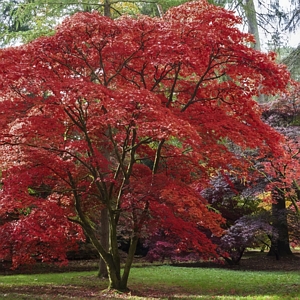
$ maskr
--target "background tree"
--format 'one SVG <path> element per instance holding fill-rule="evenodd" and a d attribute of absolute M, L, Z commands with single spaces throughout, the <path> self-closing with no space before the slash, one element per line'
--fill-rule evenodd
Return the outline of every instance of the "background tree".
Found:
<path fill-rule="evenodd" d="M 291 3 L 290 9 L 288 12 L 288 14 L 289 18 L 287 19 L 286 26 L 289 30 L 294 30 L 299 26 L 300 20 L 300 4 L 299 0 L 292 0 Z"/>
<path fill-rule="evenodd" d="M 144 14 L 152 16 L 162 17 L 165 12 L 172 7 L 174 7 L 190 1 L 191 0 L 157 0 L 157 2 L 155 3 L 142 3 L 140 7 L 141 7 L 141 12 Z"/>
<path fill-rule="evenodd" d="M 278 253 L 278 255 L 288 255 L 292 254 L 290 247 L 290 229 L 295 227 L 288 222 L 289 217 L 295 221 L 297 218 L 291 216 L 299 214 L 299 184 L 300 176 L 299 172 L 300 168 L 299 161 L 300 157 L 299 153 L 299 140 L 300 136 L 299 127 L 299 84 L 296 83 L 290 87 L 290 92 L 284 94 L 275 101 L 265 105 L 265 110 L 264 114 L 266 121 L 285 137 L 284 145 L 285 151 L 284 155 L 272 161 L 265 161 L 265 176 L 270 180 L 269 188 L 272 192 L 273 198 L 272 208 L 273 220 L 273 225 L 278 233 L 278 237 L 273 241 L 272 245 L 271 254 Z M 292 236 L 298 236 L 297 232 L 293 231 Z"/>
<path fill-rule="evenodd" d="M 224 219 L 226 220 L 224 224 L 225 234 L 221 237 L 214 237 L 213 240 L 218 246 L 218 253 L 230 264 L 239 264 L 245 250 L 250 247 L 269 246 L 268 236 L 277 236 L 276 232 L 270 224 L 270 212 L 266 208 L 265 199 L 267 194 L 265 193 L 266 187 L 269 182 L 266 178 L 262 178 L 253 166 L 248 170 L 248 174 L 243 178 L 236 176 L 235 172 L 227 173 L 220 173 L 211 179 L 210 186 L 201 191 L 201 195 L 207 200 L 213 208 L 220 212 Z M 255 162 L 255 150 L 241 152 L 236 146 L 234 150 L 237 156 L 245 156 L 246 152 Z M 259 158 L 255 164 L 259 166 Z"/>
<path fill-rule="evenodd" d="M 117 17 L 123 14 L 131 14 L 135 15 L 140 12 L 141 4 L 146 3 L 154 3 L 156 7 L 157 0 L 142 0 L 138 1 L 132 0 L 85 0 L 87 1 L 67 0 L 60 1 L 52 0 L 16 0 L 12 1 L 4 0 L 0 4 L 0 18 L 1 22 L 0 27 L 0 34 L 2 46 L 4 45 L 30 41 L 40 36 L 53 34 L 56 26 L 60 23 L 62 19 L 79 11 L 84 12 L 98 11 L 102 14 L 108 17 Z"/>
<path fill-rule="evenodd" d="M 296 1 L 292 0 L 290 3 L 289 9 L 287 10 L 280 10 L 280 13 L 285 16 L 283 24 L 284 30 L 286 32 L 295 32 L 300 29 L 299 28 L 300 13 L 299 15 L 300 9 L 300 5 L 299 1 L 295 0 Z M 300 45 L 299 45 L 295 48 L 290 48 L 288 52 L 283 54 L 282 56 L 282 60 L 288 67 L 294 79 L 299 81 L 299 72 L 300 68 L 299 67 Z"/>
<path fill-rule="evenodd" d="M 294 49 L 290 47 L 285 55 L 282 55 L 282 62 L 287 65 L 288 68 L 293 78 L 294 79 L 298 81 L 300 80 L 300 62 L 299 58 L 300 54 L 300 46 L 299 46 Z"/>
<path fill-rule="evenodd" d="M 260 36 L 262 32 L 266 34 L 270 39 L 270 44 L 277 46 L 279 39 L 280 41 L 279 34 L 278 25 L 281 20 L 281 16 L 278 12 L 278 2 L 276 1 L 274 2 L 271 0 L 270 3 L 262 2 L 255 3 L 255 0 L 245 0 L 247 1 L 233 0 L 230 1 L 226 0 L 217 0 L 211 2 L 221 6 L 234 11 L 238 15 L 242 18 L 244 30 L 253 35 L 255 39 L 251 44 L 255 49 L 260 51 L 262 50 L 261 43 L 261 38 Z M 257 101 L 262 103 L 268 100 L 262 93 L 258 95 Z"/>

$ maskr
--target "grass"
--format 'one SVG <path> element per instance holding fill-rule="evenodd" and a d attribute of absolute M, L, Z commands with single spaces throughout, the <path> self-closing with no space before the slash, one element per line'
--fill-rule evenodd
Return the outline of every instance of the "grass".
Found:
<path fill-rule="evenodd" d="M 129 286 L 132 290 L 132 295 L 128 295 L 112 296 L 113 299 L 121 298 L 132 299 L 220 299 L 229 300 L 264 299 L 262 300 L 300 299 L 300 272 L 235 271 L 223 269 L 193 268 L 166 266 L 152 266 L 154 267 L 133 268 L 131 274 L 129 282 Z M 108 297 L 99 292 L 106 287 L 107 282 L 98 280 L 95 272 L 71 272 L 69 273 L 35 274 L 27 275 L 14 275 L 0 276 L 0 299 L 92 299 L 103 299 Z"/>
<path fill-rule="evenodd" d="M 148 268 L 141 270 L 134 269 L 131 281 L 135 285 L 141 284 L 150 288 L 154 286 L 161 291 L 165 289 L 174 291 L 174 298 L 179 298 L 179 293 L 189 295 L 190 299 L 300 299 L 300 272 L 278 272 L 238 271 L 219 269 L 191 268 L 186 268 L 163 266 L 158 268 L 159 272 L 152 268 Z"/>

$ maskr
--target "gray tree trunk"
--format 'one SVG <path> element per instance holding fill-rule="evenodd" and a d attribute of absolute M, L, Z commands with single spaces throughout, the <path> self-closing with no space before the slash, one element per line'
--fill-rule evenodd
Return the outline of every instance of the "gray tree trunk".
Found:
<path fill-rule="evenodd" d="M 104 0 L 104 16 L 111 18 L 110 5 L 111 7 L 110 1 L 108 0 Z"/>
<path fill-rule="evenodd" d="M 248 25 L 248 33 L 254 35 L 255 39 L 256 42 L 252 45 L 253 48 L 259 51 L 261 51 L 260 37 L 259 34 L 257 18 L 256 10 L 255 5 L 253 0 L 245 0 L 243 7 L 247 21 Z M 260 93 L 257 100 L 260 104 L 261 103 L 265 102 L 265 95 L 261 94 Z"/>

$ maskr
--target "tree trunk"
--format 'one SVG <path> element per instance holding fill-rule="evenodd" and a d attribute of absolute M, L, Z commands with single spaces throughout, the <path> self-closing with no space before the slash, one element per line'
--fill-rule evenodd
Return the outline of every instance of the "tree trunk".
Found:
<path fill-rule="evenodd" d="M 248 33 L 250 33 L 254 35 L 255 39 L 255 43 L 253 43 L 252 47 L 256 50 L 261 51 L 260 37 L 259 34 L 257 18 L 255 5 L 253 0 L 246 0 L 244 4 L 243 3 L 243 8 L 245 13 L 248 24 Z M 260 104 L 265 102 L 265 95 L 261 94 L 260 93 L 257 100 Z"/>
<path fill-rule="evenodd" d="M 256 41 L 254 45 L 253 44 L 253 48 L 260 51 L 261 49 L 259 33 L 255 5 L 253 0 L 246 0 L 244 6 L 243 4 L 243 9 L 244 9 L 248 24 L 248 32 L 254 35 Z"/>
<path fill-rule="evenodd" d="M 118 257 L 114 257 L 114 255 L 110 254 L 107 255 L 104 259 L 105 262 L 107 267 L 109 283 L 108 288 L 108 290 L 116 290 L 124 292 L 129 290 L 127 286 L 128 282 L 129 274 L 133 260 L 136 249 L 138 238 L 137 237 L 133 237 L 131 241 L 131 242 L 128 255 L 126 261 L 123 274 L 121 277 L 121 274 L 120 261 Z"/>
<path fill-rule="evenodd" d="M 119 259 L 115 257 L 115 255 L 110 252 L 105 251 L 94 233 L 90 231 L 90 236 L 93 244 L 98 251 L 98 252 L 106 267 L 108 280 L 109 280 L 108 289 L 109 290 L 127 291 L 128 290 L 127 285 L 127 281 L 122 281 L 121 278 L 121 270 L 120 261 Z"/>
<path fill-rule="evenodd" d="M 272 204 L 272 224 L 276 232 L 276 238 L 272 238 L 271 245 L 268 255 L 276 256 L 276 260 L 283 256 L 293 255 L 290 247 L 289 238 L 288 225 L 287 216 L 286 203 L 285 199 L 284 192 L 280 191 L 273 192 L 273 198 L 276 202 Z"/>
<path fill-rule="evenodd" d="M 161 5 L 157 3 L 156 4 L 158 12 L 160 18 L 163 18 L 164 13 Z"/>
<path fill-rule="evenodd" d="M 114 262 L 113 256 L 110 254 L 105 258 L 103 258 L 106 264 L 108 273 L 108 277 L 109 281 L 108 290 L 115 290 L 122 291 L 127 289 L 127 286 L 123 287 L 122 288 L 121 281 L 120 266 L 116 266 Z"/>
<path fill-rule="evenodd" d="M 132 263 L 134 258 L 134 254 L 135 254 L 138 241 L 138 237 L 136 236 L 134 236 L 131 240 L 127 258 L 126 261 L 122 278 L 122 285 L 127 287 L 127 284 L 129 276 L 129 271 L 130 273 Z"/>
<path fill-rule="evenodd" d="M 109 246 L 109 222 L 107 209 L 103 209 L 101 212 L 100 229 L 100 241 L 104 249 L 104 250 L 108 252 Z M 99 266 L 98 277 L 103 278 L 108 278 L 108 273 L 106 264 L 104 260 L 100 257 Z"/>
<path fill-rule="evenodd" d="M 110 5 L 110 4 L 109 0 L 104 0 L 104 16 L 111 18 Z"/>

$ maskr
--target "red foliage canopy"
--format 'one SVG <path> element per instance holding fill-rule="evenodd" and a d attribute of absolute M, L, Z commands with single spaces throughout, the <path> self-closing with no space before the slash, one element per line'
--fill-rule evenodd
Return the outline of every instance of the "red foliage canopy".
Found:
<path fill-rule="evenodd" d="M 58 239 L 64 238 L 57 233 L 64 216 L 81 225 L 90 236 L 102 256 L 106 257 L 105 250 L 97 244 L 95 229 L 102 208 L 106 206 L 111 224 L 121 225 L 133 236 L 158 229 L 175 234 L 184 249 L 192 249 L 206 255 L 215 255 L 214 247 L 207 236 L 199 231 L 203 227 L 216 236 L 221 233 L 220 224 L 222 220 L 196 192 L 196 185 L 205 186 L 212 174 L 221 168 L 242 173 L 248 168 L 246 162 L 234 155 L 230 146 L 234 144 L 242 148 L 259 148 L 262 154 L 276 152 L 279 136 L 260 120 L 260 111 L 253 98 L 260 93 L 274 94 L 285 89 L 289 76 L 285 68 L 276 64 L 274 54 L 263 54 L 247 46 L 253 41 L 253 36 L 239 32 L 236 26 L 241 21 L 230 12 L 202 1 L 195 1 L 172 9 L 161 19 L 142 16 L 136 18 L 122 17 L 116 20 L 111 20 L 96 13 L 78 13 L 64 21 L 54 36 L 40 38 L 24 46 L 0 50 L 1 148 L 1 164 L 3 183 L 1 194 L 1 216 L 13 213 L 21 220 L 48 213 L 43 220 L 49 224 L 55 220 L 57 226 L 47 226 L 47 233 Z M 65 240 L 69 237 L 74 228 L 65 226 Z M 116 231 L 112 225 L 111 238 L 116 238 Z M 39 237 L 46 232 L 36 230 L 34 235 Z M 24 220 L 23 226 L 35 224 Z M 111 253 L 116 245 L 112 240 Z M 21 241 L 21 234 L 13 238 Z M 150 161 L 150 168 L 144 165 Z M 22 260 L 30 259 L 23 255 Z M 26 249 L 32 254 L 34 250 Z"/>

